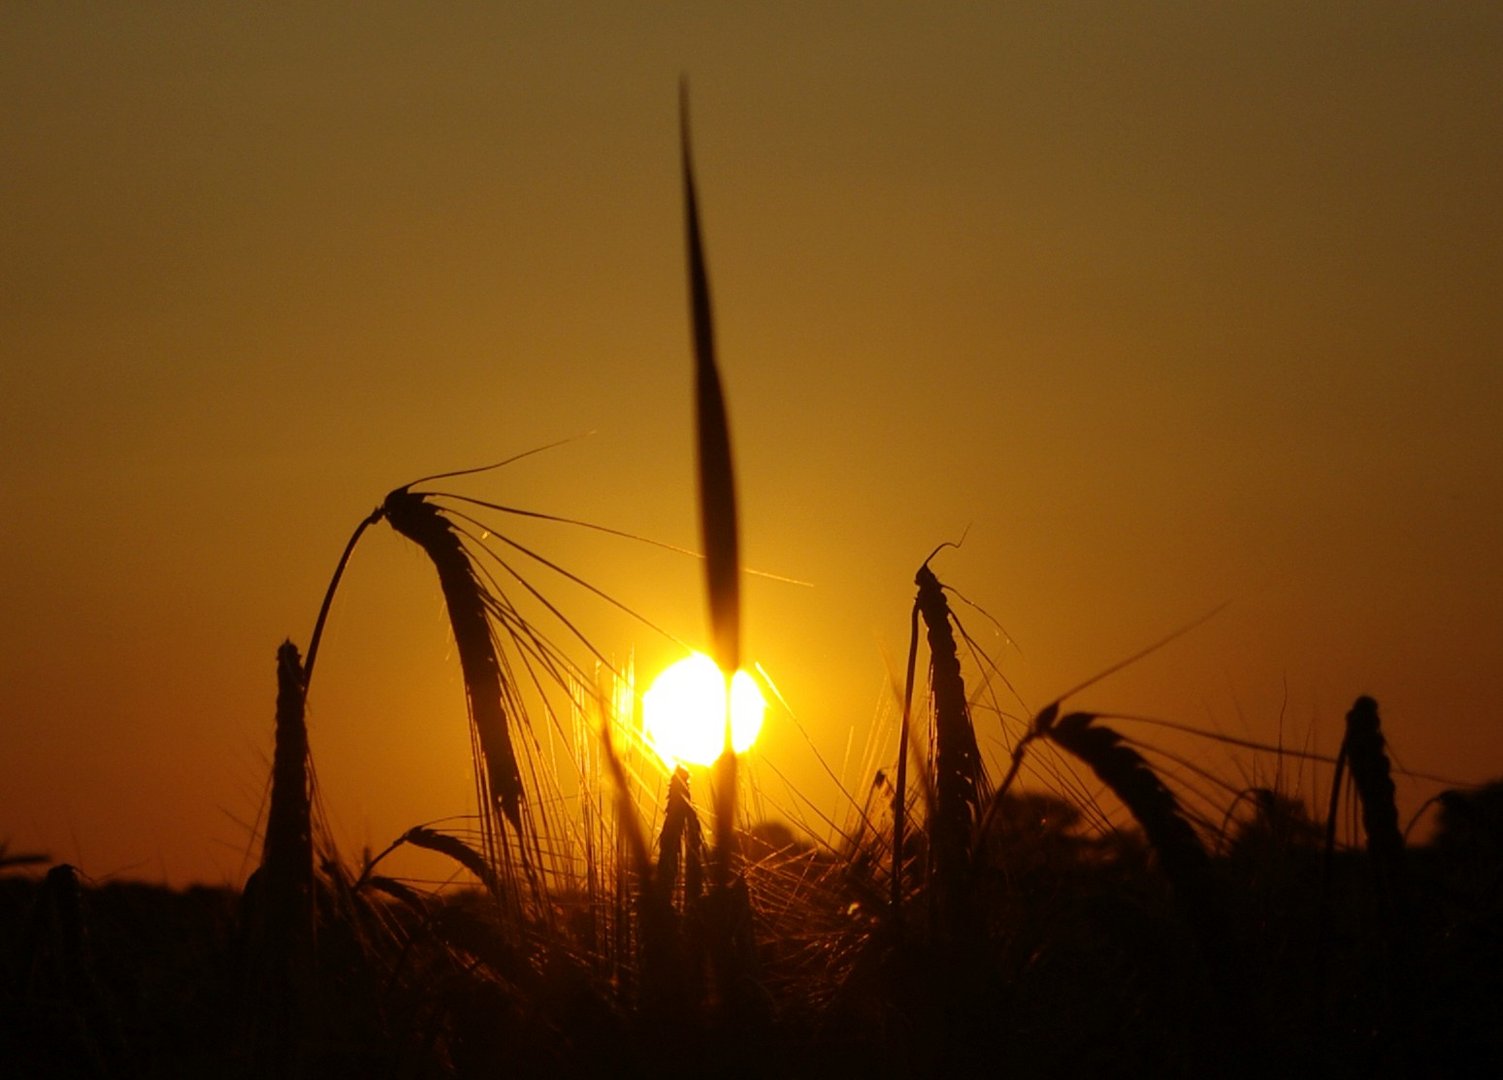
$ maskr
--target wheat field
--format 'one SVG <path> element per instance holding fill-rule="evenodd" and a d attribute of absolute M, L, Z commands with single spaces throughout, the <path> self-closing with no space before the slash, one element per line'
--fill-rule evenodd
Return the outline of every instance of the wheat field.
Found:
<path fill-rule="evenodd" d="M 1437 823 L 1431 843 L 1411 846 L 1398 816 L 1379 704 L 1357 688 L 1320 808 L 1276 787 L 1232 784 L 1156 747 L 1143 718 L 1075 710 L 1069 692 L 1028 715 L 994 706 L 1000 665 L 964 630 L 936 550 L 916 567 L 907 666 L 892 731 L 874 739 L 861 785 L 819 812 L 824 828 L 802 832 L 762 815 L 757 781 L 729 747 L 704 771 L 665 767 L 642 738 L 633 670 L 600 654 L 530 576 L 541 569 L 610 595 L 506 536 L 507 507 L 442 491 L 445 474 L 396 487 L 356 529 L 340 560 L 304 654 L 289 640 L 276 651 L 274 750 L 256 868 L 240 890 L 94 885 L 81 869 L 23 852 L 0 857 L 0 1058 L 10 1076 L 422 1076 L 550 1075 L 951 1076 L 978 1067 L 1014 1075 L 1480 1075 L 1502 1067 L 1503 786 L 1447 791 L 1423 811 Z M 385 525 L 419 549 L 436 576 L 465 690 L 477 813 L 441 823 L 415 823 L 376 854 L 337 851 L 324 824 L 307 727 L 315 662 L 341 663 L 321 642 L 333 595 L 363 534 Z M 738 508 L 727 396 L 717 362 L 710 276 L 697 208 L 685 93 L 682 148 L 700 520 L 709 636 L 723 673 L 740 665 Z M 448 868 L 443 884 L 389 873 L 390 856 L 417 849 Z M 1244 743 L 1235 752 L 1309 762 L 1318 755 Z M 1004 744 L 977 738 L 996 718 Z"/>

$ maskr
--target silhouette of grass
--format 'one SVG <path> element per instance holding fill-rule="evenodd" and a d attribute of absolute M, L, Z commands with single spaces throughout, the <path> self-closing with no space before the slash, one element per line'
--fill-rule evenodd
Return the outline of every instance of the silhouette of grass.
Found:
<path fill-rule="evenodd" d="M 384 516 L 394 529 L 421 547 L 433 563 L 439 577 L 459 655 L 471 720 L 477 734 L 484 764 L 485 790 L 517 831 L 521 830 L 520 810 L 524 792 L 511 729 L 517 718 L 509 715 L 508 703 L 515 696 L 504 680 L 502 662 L 486 611 L 497 604 L 481 581 L 452 524 L 427 497 L 404 488 L 393 490 L 383 503 Z"/>
<path fill-rule="evenodd" d="M 1024 1075 L 1221 1075 L 1279 1064 L 1342 1076 L 1420 1067 L 1435 1075 L 1503 1070 L 1495 1017 L 1502 1002 L 1503 838 L 1495 797 L 1443 796 L 1441 839 L 1432 850 L 1406 848 L 1376 702 L 1357 698 L 1337 757 L 1324 855 L 1306 809 L 1277 790 L 1226 786 L 1189 758 L 1127 737 L 1100 720 L 1162 723 L 1246 753 L 1275 749 L 1150 718 L 1061 709 L 1066 698 L 1174 638 L 1181 630 L 1038 709 L 1012 742 L 994 791 L 973 722 L 997 668 L 964 634 L 929 557 L 918 569 L 896 760 L 870 760 L 864 797 L 842 792 L 853 820 L 827 843 L 766 821 L 738 828 L 738 781 L 764 799 L 727 744 L 712 776 L 713 847 L 707 852 L 687 770 L 661 775 L 613 691 L 624 681 L 568 618 L 501 555 L 514 551 L 608 601 L 601 590 L 469 516 L 484 511 L 569 521 L 464 496 L 414 489 L 438 475 L 394 489 L 349 537 L 320 609 L 304 664 L 290 641 L 279 650 L 272 793 L 261 862 L 236 911 L 224 896 L 138 918 L 120 890 L 88 888 L 73 867 L 0 878 L 0 1013 L 0 1059 L 23 1075 L 638 1075 L 653 1070 L 759 1075 L 948 1075 L 979 1059 Z M 463 676 L 481 814 L 479 826 L 413 826 L 353 875 L 319 830 L 304 716 L 312 673 L 333 595 L 364 531 L 383 520 L 425 552 L 438 576 Z M 712 650 L 727 678 L 742 661 L 736 485 L 691 157 L 685 89 L 680 118 L 697 439 L 697 483 Z M 564 738 L 568 789 L 535 750 L 526 701 L 545 684 L 568 695 L 573 734 L 544 706 Z M 426 883 L 374 871 L 404 845 L 439 853 L 463 867 L 483 888 Z M 1361 801 L 1366 849 L 1336 850 L 1336 808 L 1348 765 Z M 505 596 L 515 581 L 590 654 L 572 660 Z M 927 641 L 933 739 L 911 731 L 920 621 Z M 1068 767 L 1090 772 L 1136 823 L 1117 829 Z M 1209 851 L 1197 831 L 1197 814 L 1221 821 L 1222 845 Z M 924 794 L 918 824 L 909 815 L 910 768 Z M 967 695 L 967 662 L 981 667 L 981 696 Z M 905 908 L 932 916 L 904 928 Z M 34 862 L 0 853 L 0 869 Z M 1270 945 L 1249 964 L 1244 944 Z M 1380 934 L 1362 932 L 1375 907 Z"/>
<path fill-rule="evenodd" d="M 749 1028 L 759 1026 L 753 1016 L 761 1011 L 754 950 L 751 941 L 752 914 L 746 882 L 738 873 L 738 845 L 735 821 L 739 768 L 731 734 L 731 682 L 741 663 L 740 551 L 735 480 L 729 426 L 716 354 L 712 307 L 703 247 L 690 144 L 687 80 L 680 85 L 680 122 L 690 306 L 694 363 L 698 496 L 713 654 L 725 680 L 722 750 L 713 767 L 715 848 L 712 863 L 712 889 L 701 903 L 722 1017 Z"/>
<path fill-rule="evenodd" d="M 735 842 L 734 825 L 737 765 L 731 734 L 730 681 L 740 666 L 741 638 L 739 533 L 730 433 L 717 361 L 710 290 L 704 255 L 690 146 L 687 81 L 680 86 L 681 151 L 694 370 L 698 497 L 713 655 L 726 681 L 723 748 L 715 767 L 715 887 L 727 888 L 733 871 Z"/>
<path fill-rule="evenodd" d="M 313 929 L 313 850 L 308 738 L 305 720 L 304 673 L 297 647 L 289 641 L 280 646 L 277 656 L 277 699 L 272 786 L 261 868 L 269 947 L 289 963 L 293 952 L 307 943 Z"/>
<path fill-rule="evenodd" d="M 1117 732 L 1094 723 L 1095 715 L 1077 711 L 1044 725 L 1042 735 L 1084 761 L 1132 813 L 1158 854 L 1165 871 L 1177 886 L 1196 891 L 1203 883 L 1207 862 L 1206 852 L 1194 830 L 1182 814 L 1178 801 L 1138 752 L 1125 744 Z"/>
<path fill-rule="evenodd" d="M 375 866 L 387 855 L 402 845 L 406 844 L 443 854 L 461 865 L 490 891 L 495 891 L 499 886 L 495 873 L 483 854 L 459 838 L 424 826 L 414 826 L 405 832 L 384 851 L 368 862 L 356 883 L 356 888 L 364 881 L 369 879 Z"/>

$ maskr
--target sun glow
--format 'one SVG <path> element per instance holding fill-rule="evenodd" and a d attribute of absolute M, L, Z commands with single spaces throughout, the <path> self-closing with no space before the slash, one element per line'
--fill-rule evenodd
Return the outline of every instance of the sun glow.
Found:
<path fill-rule="evenodd" d="M 642 697 L 643 729 L 647 740 L 670 767 L 679 763 L 710 765 L 719 757 L 724 743 L 725 679 L 715 662 L 703 653 L 696 652 L 665 669 Z M 731 684 L 731 712 L 732 746 L 738 754 L 752 747 L 761 729 L 767 703 L 753 678 L 745 670 L 736 672 Z"/>

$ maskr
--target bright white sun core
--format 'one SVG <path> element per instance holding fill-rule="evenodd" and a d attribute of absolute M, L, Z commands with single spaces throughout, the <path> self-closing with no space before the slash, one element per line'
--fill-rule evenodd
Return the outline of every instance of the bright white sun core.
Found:
<path fill-rule="evenodd" d="M 710 765 L 720 756 L 724 741 L 725 705 L 725 679 L 715 662 L 703 653 L 696 652 L 665 669 L 642 696 L 642 721 L 646 739 L 670 767 L 679 763 Z M 745 670 L 736 672 L 731 684 L 731 729 L 733 749 L 739 754 L 753 746 L 762 726 L 766 703 L 754 679 Z"/>

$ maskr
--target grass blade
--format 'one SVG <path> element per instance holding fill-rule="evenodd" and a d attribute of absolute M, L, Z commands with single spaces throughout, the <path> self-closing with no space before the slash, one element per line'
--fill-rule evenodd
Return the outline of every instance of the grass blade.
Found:
<path fill-rule="evenodd" d="M 687 246 L 695 375 L 698 484 L 702 536 L 713 645 L 716 660 L 728 677 L 740 666 L 739 540 L 736 495 L 728 422 L 716 356 L 711 303 L 698 211 L 689 137 L 687 86 L 681 87 L 682 164 L 685 198 Z"/>
<path fill-rule="evenodd" d="M 739 538 L 733 465 L 725 404 L 716 360 L 710 293 L 703 251 L 690 147 L 687 84 L 681 85 L 681 143 L 692 332 L 695 369 L 698 491 L 713 653 L 727 683 L 723 749 L 715 768 L 716 883 L 728 880 L 734 844 L 733 824 L 737 767 L 731 739 L 730 708 L 730 680 L 740 664 Z"/>

